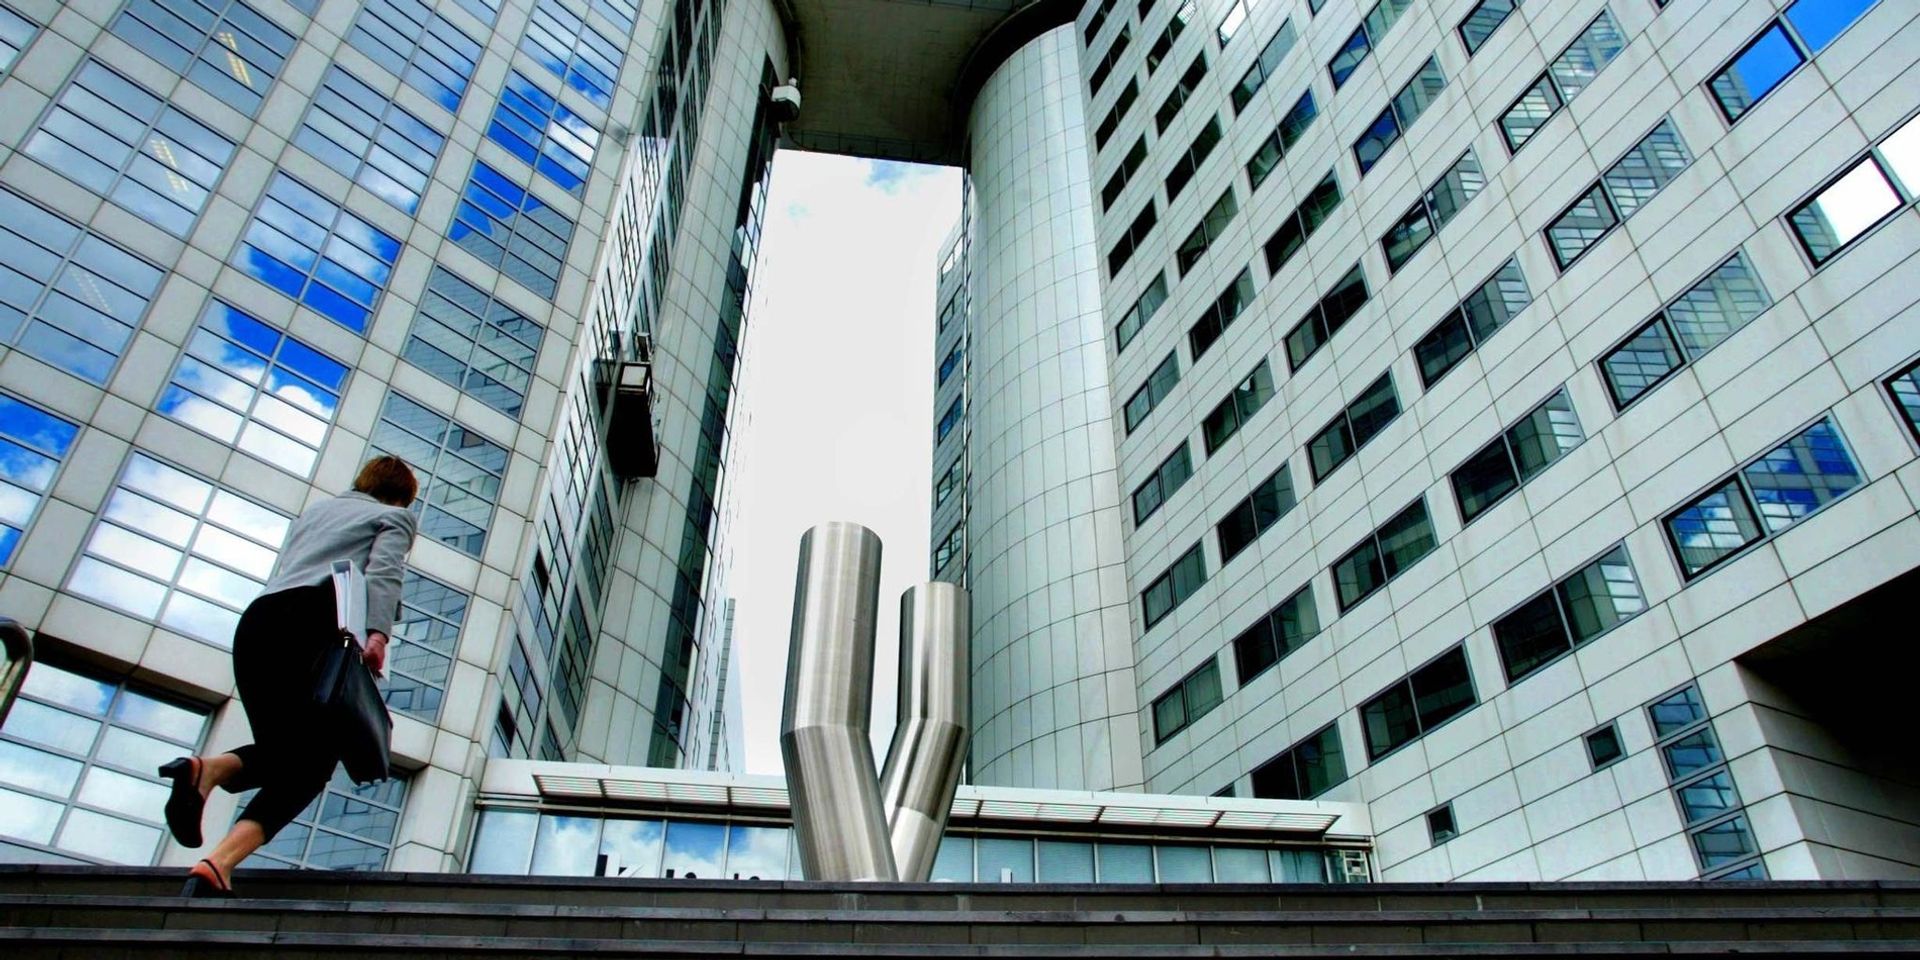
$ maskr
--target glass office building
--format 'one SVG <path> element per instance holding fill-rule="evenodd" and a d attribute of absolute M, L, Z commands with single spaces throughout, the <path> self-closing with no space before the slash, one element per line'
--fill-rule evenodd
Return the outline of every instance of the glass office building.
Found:
<path fill-rule="evenodd" d="M 1913 54 L 1891 39 L 1915 27 L 1914 7 L 1886 2 L 1088 0 L 1074 21 L 1037 34 L 970 89 L 967 203 L 950 249 L 966 281 L 939 284 L 933 571 L 967 583 L 974 599 L 974 783 L 1353 802 L 1371 810 L 1376 874 L 1386 880 L 1920 877 L 1919 771 L 1897 705 L 1914 664 L 1900 596 L 1920 582 L 1914 475 L 1920 430 L 1920 309 L 1910 293 L 1920 241 L 1920 95 Z M 940 512 L 962 497 L 964 524 Z"/>
<path fill-rule="evenodd" d="M 1213 803 L 1205 829 L 1082 831 L 963 822 L 975 877 L 1019 879 L 1018 839 L 1038 877 L 1129 843 L 1182 876 L 1252 874 L 1253 853 L 1217 815 L 1344 804 L 1353 840 L 1267 839 L 1364 850 L 1366 874 L 1386 880 L 1913 876 L 1920 868 L 1915 767 L 1899 707 L 1912 664 L 1902 589 L 1919 583 L 1920 316 L 1912 297 L 1920 155 L 1911 4 L 1864 0 L 1173 0 L 906 4 L 861 0 L 0 0 L 0 611 L 34 631 L 41 657 L 0 733 L 0 855 L 13 859 L 186 864 L 159 829 L 155 758 L 244 741 L 226 645 L 297 515 L 378 451 L 405 457 L 424 481 L 388 693 L 401 779 L 361 790 L 339 781 L 259 857 L 269 865 L 471 870 L 497 808 L 625 823 L 650 819 L 639 798 L 487 785 L 527 765 L 703 771 L 738 762 L 728 619 L 732 466 L 770 161 L 777 146 L 965 167 L 968 185 L 936 303 L 932 575 L 968 584 L 975 604 L 973 782 L 1010 803 L 1029 790 Z M 692 819 L 771 830 L 781 817 L 762 807 Z M 803 105 L 771 92 L 800 76 Z M 744 833 L 749 860 L 779 845 Z"/>

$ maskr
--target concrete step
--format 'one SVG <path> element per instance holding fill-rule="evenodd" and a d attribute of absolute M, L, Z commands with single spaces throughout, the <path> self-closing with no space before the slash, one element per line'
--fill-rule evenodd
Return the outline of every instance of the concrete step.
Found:
<path fill-rule="evenodd" d="M 1326 886 L 1113 886 L 887 885 L 358 874 L 243 872 L 235 881 L 246 897 L 228 901 L 182 900 L 179 871 L 118 868 L 0 867 L 0 952 L 9 957 L 426 955 L 458 957 L 525 955 L 662 956 L 1227 956 L 1527 956 L 1840 952 L 1920 954 L 1920 883 L 1662 884 L 1486 884 Z"/>

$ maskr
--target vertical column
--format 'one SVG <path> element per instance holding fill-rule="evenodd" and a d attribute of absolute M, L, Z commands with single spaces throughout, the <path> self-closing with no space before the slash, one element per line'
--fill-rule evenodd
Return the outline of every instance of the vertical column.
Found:
<path fill-rule="evenodd" d="M 1143 782 L 1131 617 L 1099 265 L 1076 29 L 1069 25 L 1044 33 L 1008 56 L 984 83 L 970 110 L 970 167 L 975 203 L 969 222 L 969 391 L 968 587 L 974 602 L 972 780 L 983 784 L 1064 789 L 1137 789 Z"/>

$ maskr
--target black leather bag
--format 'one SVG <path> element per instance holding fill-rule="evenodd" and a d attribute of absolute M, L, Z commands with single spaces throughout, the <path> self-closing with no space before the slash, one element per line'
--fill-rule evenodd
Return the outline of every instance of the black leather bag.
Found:
<path fill-rule="evenodd" d="M 388 779 L 390 775 L 391 718 L 373 677 L 362 659 L 360 649 L 349 636 L 343 634 L 339 645 L 330 648 L 317 662 L 313 697 L 323 714 L 324 734 L 330 736 L 349 776 L 357 783 L 365 784 Z"/>

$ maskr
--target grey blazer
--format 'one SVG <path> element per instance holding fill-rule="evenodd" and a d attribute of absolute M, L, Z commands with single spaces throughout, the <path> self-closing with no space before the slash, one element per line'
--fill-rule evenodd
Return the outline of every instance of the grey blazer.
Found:
<path fill-rule="evenodd" d="M 388 505 L 354 490 L 313 505 L 294 520 L 262 595 L 327 582 L 331 576 L 330 564 L 337 559 L 355 559 L 364 570 L 367 586 L 366 629 L 389 635 L 398 610 L 406 557 L 415 535 L 416 519 L 407 509 Z"/>

